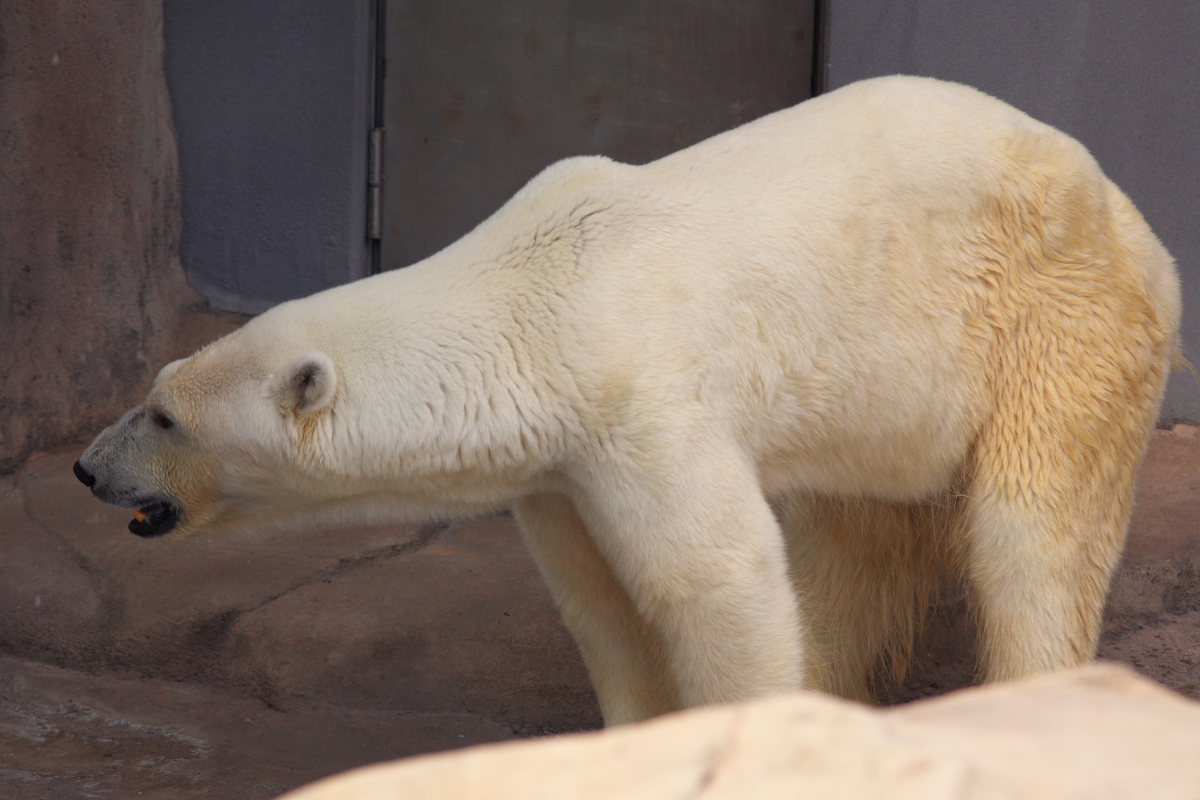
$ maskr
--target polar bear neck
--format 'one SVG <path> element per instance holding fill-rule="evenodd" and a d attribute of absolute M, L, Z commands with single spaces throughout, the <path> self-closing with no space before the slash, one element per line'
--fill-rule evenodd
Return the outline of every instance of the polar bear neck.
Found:
<path fill-rule="evenodd" d="M 296 352 L 319 350 L 328 354 L 339 368 L 338 402 L 308 425 L 306 471 L 345 481 L 348 492 L 383 490 L 385 486 L 404 486 L 406 492 L 446 498 L 472 483 L 471 493 L 488 495 L 500 506 L 522 490 L 561 451 L 575 412 L 571 398 L 577 396 L 549 326 L 566 313 L 563 297 L 549 290 L 550 282 L 528 279 L 551 260 L 561 272 L 575 247 L 566 233 L 555 237 L 544 230 L 523 242 L 509 241 L 487 259 L 469 240 L 410 268 L 377 276 L 273 309 L 274 322 L 261 318 L 263 332 L 299 331 L 288 344 L 271 343 L 288 351 L 276 360 L 282 365 Z"/>

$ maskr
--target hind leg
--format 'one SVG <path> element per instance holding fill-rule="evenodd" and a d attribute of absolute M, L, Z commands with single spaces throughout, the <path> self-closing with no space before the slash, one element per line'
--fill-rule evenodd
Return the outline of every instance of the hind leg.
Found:
<path fill-rule="evenodd" d="M 970 457 L 965 563 L 980 623 L 981 666 L 987 679 L 1012 678 L 1083 662 L 1094 656 L 1108 584 L 1125 538 L 1137 470 L 1156 416 L 1177 337 L 1178 293 L 1172 262 L 1128 201 L 1115 187 L 1029 170 L 1029 188 L 991 209 L 997 216 L 979 229 L 980 266 L 989 271 L 978 318 L 971 324 L 986 348 L 982 369 L 987 408 Z M 1087 175 L 1095 168 L 1084 161 L 1065 161 Z"/>
<path fill-rule="evenodd" d="M 572 502 L 560 494 L 541 494 L 518 501 L 515 511 L 522 533 L 568 629 L 577 642 L 595 690 L 606 725 L 610 726 L 666 713 L 678 707 L 677 693 L 667 669 L 661 641 L 640 617 L 590 537 Z"/>
<path fill-rule="evenodd" d="M 1109 579 L 1124 539 L 1125 512 L 1119 506 L 1105 514 L 1074 514 L 1074 510 L 1042 504 L 1031 507 L 991 491 L 972 498 L 968 538 L 968 574 L 980 629 L 980 661 L 986 680 L 1012 679 L 1082 663 L 1094 656 Z"/>
<path fill-rule="evenodd" d="M 936 508 L 856 498 L 841 498 L 799 493 L 781 503 L 780 514 L 788 544 L 791 573 L 799 603 L 806 641 L 806 687 L 861 701 L 871 701 L 868 680 L 881 662 L 896 674 L 903 674 L 925 609 L 936 585 L 943 513 Z"/>
<path fill-rule="evenodd" d="M 1108 406 L 1099 392 L 1073 398 L 1065 382 L 1056 385 L 1045 375 L 1031 376 L 1012 404 L 1003 404 L 981 433 L 972 454 L 973 475 L 969 492 L 964 543 L 966 576 L 971 588 L 980 629 L 980 657 L 983 676 L 989 680 L 1011 679 L 1086 662 L 1095 655 L 1109 583 L 1124 544 L 1132 505 L 1136 473 L 1152 427 L 1158 394 L 1153 376 Z M 1022 407 L 1030 399 L 1056 401 L 1049 407 Z"/>

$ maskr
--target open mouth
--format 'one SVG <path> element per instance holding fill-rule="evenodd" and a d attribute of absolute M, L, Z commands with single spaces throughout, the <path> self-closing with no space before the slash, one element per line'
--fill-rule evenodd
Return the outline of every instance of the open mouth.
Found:
<path fill-rule="evenodd" d="M 145 538 L 151 538 L 163 535 L 171 531 L 175 526 L 179 517 L 179 509 L 170 503 L 163 501 L 159 501 L 137 508 L 134 512 L 134 519 L 129 522 L 129 530 L 137 536 Z"/>

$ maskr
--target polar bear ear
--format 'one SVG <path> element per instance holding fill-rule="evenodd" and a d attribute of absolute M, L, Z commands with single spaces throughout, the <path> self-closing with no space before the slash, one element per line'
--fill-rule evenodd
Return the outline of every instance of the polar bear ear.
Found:
<path fill-rule="evenodd" d="M 173 361 L 161 368 L 157 375 L 154 379 L 152 384 L 152 388 L 173 376 L 188 358 L 183 358 Z"/>
<path fill-rule="evenodd" d="M 321 352 L 311 352 L 300 356 L 292 364 L 284 375 L 282 389 L 282 400 L 285 407 L 298 414 L 311 414 L 326 408 L 333 400 L 337 386 L 337 376 L 335 366 L 331 358 Z"/>

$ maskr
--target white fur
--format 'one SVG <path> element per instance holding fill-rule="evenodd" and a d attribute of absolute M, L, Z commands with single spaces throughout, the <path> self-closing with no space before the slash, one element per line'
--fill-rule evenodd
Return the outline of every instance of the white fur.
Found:
<path fill-rule="evenodd" d="M 192 439 L 196 487 L 165 486 L 184 503 L 184 527 L 470 513 L 511 505 L 590 668 L 607 722 L 622 722 L 687 705 L 742 698 L 809 685 L 860 696 L 878 659 L 902 663 L 938 565 L 949 564 L 976 587 L 986 674 L 1000 678 L 1052 668 L 1091 656 L 1108 576 L 1124 535 L 1133 480 L 1175 345 L 1180 299 L 1172 260 L 1079 143 L 967 87 L 900 76 L 855 84 L 637 168 L 590 156 L 552 165 L 472 233 L 424 262 L 277 307 L 200 353 L 153 389 L 148 401 L 177 416 Z M 271 401 L 273 387 L 299 356 L 316 350 L 336 365 L 336 392 L 321 411 L 303 418 Z"/>

